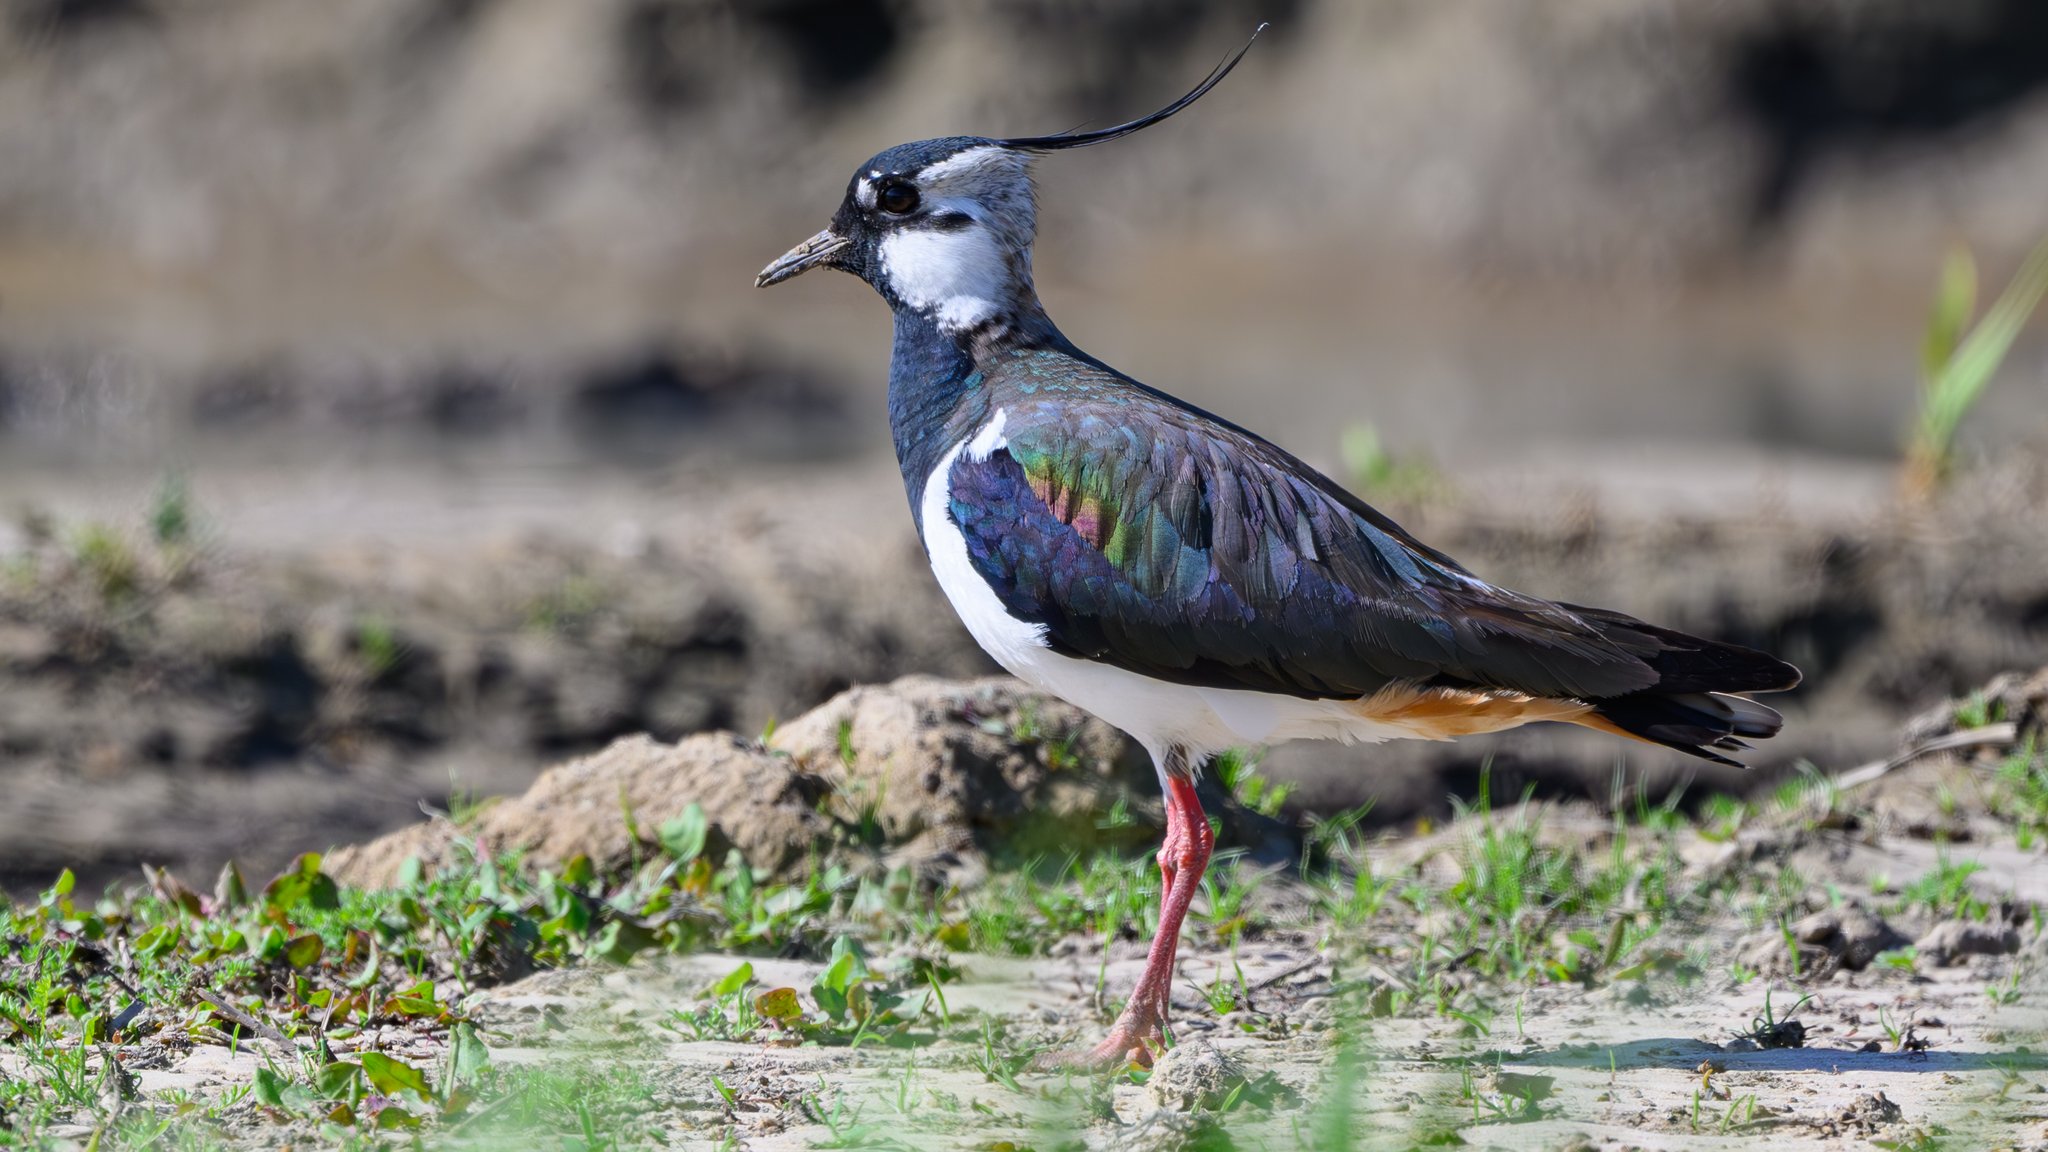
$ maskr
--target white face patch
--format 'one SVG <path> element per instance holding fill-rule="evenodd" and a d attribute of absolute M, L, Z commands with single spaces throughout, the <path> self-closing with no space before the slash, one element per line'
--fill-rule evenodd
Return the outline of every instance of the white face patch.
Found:
<path fill-rule="evenodd" d="M 907 306 L 932 314 L 943 331 L 956 332 L 971 328 L 998 314 L 1008 294 L 1010 272 L 999 243 L 984 224 L 978 222 L 946 231 L 912 228 L 890 233 L 879 245 L 880 264 L 890 290 Z"/>

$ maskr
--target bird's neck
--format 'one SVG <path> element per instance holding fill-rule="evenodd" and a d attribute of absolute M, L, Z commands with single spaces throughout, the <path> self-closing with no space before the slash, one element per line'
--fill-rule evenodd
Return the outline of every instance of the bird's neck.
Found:
<path fill-rule="evenodd" d="M 914 516 L 920 512 L 924 484 L 943 455 L 987 420 L 989 407 L 981 369 L 992 360 L 1028 348 L 1050 346 L 1070 347 L 1026 286 L 1022 300 L 1029 308 L 1005 313 L 969 330 L 948 326 L 930 309 L 896 308 L 888 394 L 888 407 L 894 444 Z"/>
<path fill-rule="evenodd" d="M 979 388 L 971 339 L 946 331 L 929 311 L 897 308 L 888 391 L 888 407 L 893 440 L 914 515 L 920 507 L 923 486 L 933 467 L 958 438 L 952 426 L 973 415 L 961 409 L 976 407 L 971 401 Z"/>

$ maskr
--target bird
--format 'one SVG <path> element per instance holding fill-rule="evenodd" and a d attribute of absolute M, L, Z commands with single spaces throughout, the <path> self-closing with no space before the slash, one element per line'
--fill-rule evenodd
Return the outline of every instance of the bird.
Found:
<path fill-rule="evenodd" d="M 1781 714 L 1747 695 L 1793 688 L 1801 674 L 1764 652 L 1660 628 L 1617 611 L 1550 601 L 1489 583 L 1287 451 L 1243 428 L 1130 377 L 1083 351 L 1050 319 L 1034 288 L 1035 161 L 1053 153 L 1118 140 L 1174 117 L 1214 89 L 1249 52 L 1258 32 L 1192 89 L 1155 112 L 1112 127 L 1031 137 L 950 136 L 891 146 L 855 169 L 830 225 L 763 268 L 755 285 L 767 288 L 819 267 L 847 271 L 875 288 L 894 314 L 886 408 L 914 525 L 940 588 L 976 642 L 1010 674 L 1123 730 L 1149 753 L 1165 799 L 1160 921 L 1133 993 L 1101 1043 L 1054 1060 L 1093 1068 L 1146 1064 L 1167 1045 L 1168 1003 L 1180 930 L 1215 845 L 1196 792 L 1197 772 L 1219 751 L 1304 737 L 1369 743 L 1395 738 L 1447 739 L 1545 721 L 1571 723 L 1717 761 L 1781 730 Z"/>

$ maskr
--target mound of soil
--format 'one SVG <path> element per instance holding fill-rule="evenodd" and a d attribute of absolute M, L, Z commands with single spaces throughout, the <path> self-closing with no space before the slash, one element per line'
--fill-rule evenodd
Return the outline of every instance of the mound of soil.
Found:
<path fill-rule="evenodd" d="M 1014 861 L 1148 838 L 1159 828 L 1152 773 L 1141 752 L 1112 729 L 1064 703 L 1039 696 L 1004 678 L 957 683 L 914 676 L 886 686 L 853 689 L 775 732 L 767 744 L 722 733 L 696 735 L 669 746 L 639 735 L 546 772 L 525 795 L 490 804 L 461 824 L 442 817 L 330 855 L 327 867 L 340 881 L 369 886 L 390 884 L 410 858 L 431 869 L 460 840 L 556 866 L 582 854 L 602 873 L 616 873 L 658 849 L 660 827 L 695 803 L 709 822 L 706 849 L 714 860 L 736 848 L 753 867 L 789 880 L 821 855 L 907 867 L 930 880 L 971 884 L 993 859 Z M 1096 817 L 1114 810 L 1134 814 L 1125 822 L 1107 827 Z"/>

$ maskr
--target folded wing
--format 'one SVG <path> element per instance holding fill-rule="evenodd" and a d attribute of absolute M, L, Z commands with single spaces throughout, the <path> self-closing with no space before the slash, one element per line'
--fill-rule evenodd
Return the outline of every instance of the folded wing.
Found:
<path fill-rule="evenodd" d="M 1327 698 L 1364 697 L 1396 683 L 1506 691 L 1589 702 L 1648 695 L 1765 691 L 1796 683 L 1797 671 L 1767 655 L 1649 626 L 1619 613 L 1554 603 L 1487 584 L 1277 447 L 1136 384 L 1121 395 L 1091 403 L 1033 398 L 1006 405 L 1004 441 L 982 457 L 962 457 L 952 469 L 950 511 L 966 540 L 970 560 L 1013 616 L 1043 625 L 1054 649 L 1172 682 Z M 1671 726 L 1670 708 L 1637 708 L 1645 723 Z M 1667 732 L 1649 736 L 1612 721 L 1624 733 L 1680 746 Z"/>

